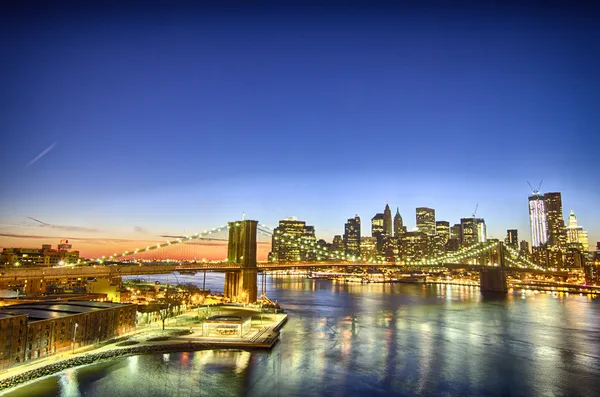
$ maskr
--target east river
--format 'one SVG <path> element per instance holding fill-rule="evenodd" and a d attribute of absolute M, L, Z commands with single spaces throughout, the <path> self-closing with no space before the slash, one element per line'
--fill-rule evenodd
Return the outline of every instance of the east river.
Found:
<path fill-rule="evenodd" d="M 280 342 L 270 351 L 210 351 L 134 356 L 72 369 L 8 391 L 5 396 L 111 396 L 387 396 L 600 396 L 600 299 L 577 295 L 525 294 L 514 292 L 500 299 L 483 298 L 476 287 L 394 284 L 343 285 L 321 280 L 282 277 L 267 279 L 269 297 L 281 304 L 289 315 L 289 320 L 283 329 Z M 209 275 L 206 286 L 222 290 L 222 275 Z M 193 281 L 202 284 L 202 277 L 169 276 L 169 283 Z M 153 276 L 164 281 L 167 276 Z"/>

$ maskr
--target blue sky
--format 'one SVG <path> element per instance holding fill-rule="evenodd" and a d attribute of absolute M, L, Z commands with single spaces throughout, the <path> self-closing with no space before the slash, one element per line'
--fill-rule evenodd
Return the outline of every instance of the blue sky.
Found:
<path fill-rule="evenodd" d="M 457 11 L 430 7 L 406 9 L 269 9 L 233 11 L 213 9 L 124 11 L 119 9 L 29 12 L 5 8 L 2 18 L 0 89 L 3 187 L 0 191 L 0 232 L 31 234 L 28 215 L 51 223 L 96 229 L 85 233 L 101 236 L 132 236 L 137 225 L 152 234 L 194 232 L 235 219 L 243 212 L 271 226 L 284 217 L 295 216 L 315 225 L 320 238 L 342 233 L 345 220 L 357 213 L 366 222 L 387 203 L 399 207 L 407 225 L 414 228 L 415 206 L 435 207 L 439 219 L 455 223 L 471 214 L 477 203 L 492 236 L 503 237 L 507 228 L 518 228 L 520 237 L 529 239 L 527 211 L 528 179 L 535 185 L 543 178 L 542 191 L 562 191 L 565 214 L 573 208 L 593 243 L 600 239 L 598 160 L 600 84 L 600 24 L 596 15 L 570 10 L 545 11 L 532 9 Z M 54 149 L 26 168 L 27 163 L 55 142 Z"/>

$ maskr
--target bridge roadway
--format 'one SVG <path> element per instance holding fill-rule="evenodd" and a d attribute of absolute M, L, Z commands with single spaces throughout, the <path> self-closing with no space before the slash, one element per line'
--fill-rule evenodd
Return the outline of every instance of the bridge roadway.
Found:
<path fill-rule="evenodd" d="M 166 274 L 174 272 L 206 271 L 219 272 L 238 272 L 241 268 L 238 264 L 218 263 L 145 263 L 143 264 L 101 265 L 65 267 L 35 267 L 0 269 L 0 282 L 16 282 L 17 280 L 36 279 L 42 278 L 47 279 L 84 278 L 99 277 L 113 277 L 137 275 Z M 405 271 L 425 271 L 442 268 L 453 269 L 463 269 L 471 271 L 478 271 L 482 267 L 477 265 L 451 264 L 423 266 L 411 266 L 385 263 L 381 264 L 361 263 L 323 263 L 307 262 L 303 263 L 258 263 L 258 271 L 266 271 L 319 268 L 346 267 L 391 268 L 401 269 Z M 543 273 L 547 275 L 566 276 L 569 272 L 563 271 L 555 271 L 549 272 L 531 269 L 504 267 L 507 272 Z"/>

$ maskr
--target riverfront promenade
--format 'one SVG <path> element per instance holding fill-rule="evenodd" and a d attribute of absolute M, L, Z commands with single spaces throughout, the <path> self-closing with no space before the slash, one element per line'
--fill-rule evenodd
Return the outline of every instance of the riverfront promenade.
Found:
<path fill-rule="evenodd" d="M 162 330 L 160 324 L 156 323 L 152 326 L 141 327 L 129 334 L 95 346 L 85 346 L 71 351 L 59 353 L 9 368 L 0 372 L 0 391 L 5 390 L 26 382 L 56 373 L 68 368 L 123 356 L 152 353 L 167 352 L 175 352 L 225 348 L 248 349 L 269 349 L 279 340 L 279 330 L 287 320 L 287 314 L 279 313 L 262 313 L 244 308 L 221 306 L 218 310 L 224 314 L 234 315 L 241 312 L 252 313 L 253 317 L 251 331 L 242 338 L 218 338 L 202 336 L 201 322 L 184 326 L 175 326 Z M 188 312 L 171 320 L 175 321 L 184 319 L 196 313 Z"/>

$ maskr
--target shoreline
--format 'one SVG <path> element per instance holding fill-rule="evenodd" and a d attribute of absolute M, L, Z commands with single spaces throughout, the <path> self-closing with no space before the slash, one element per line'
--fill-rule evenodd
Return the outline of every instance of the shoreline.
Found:
<path fill-rule="evenodd" d="M 274 326 L 268 327 L 276 334 L 266 336 L 257 341 L 238 340 L 202 340 L 187 336 L 176 336 L 162 342 L 150 341 L 143 342 L 136 346 L 120 346 L 116 345 L 110 349 L 98 352 L 82 352 L 78 355 L 42 365 L 5 378 L 0 378 L 0 395 L 4 395 L 9 390 L 46 377 L 51 376 L 71 368 L 84 366 L 130 356 L 146 354 L 174 353 L 207 350 L 241 350 L 245 351 L 270 350 L 279 340 L 279 331 L 287 321 L 287 315 L 284 315 Z"/>
<path fill-rule="evenodd" d="M 0 395 L 12 388 L 23 385 L 29 382 L 38 380 L 47 376 L 51 376 L 68 369 L 102 362 L 118 358 L 145 354 L 174 353 L 218 349 L 255 350 L 268 348 L 262 345 L 240 344 L 233 343 L 226 345 L 217 343 L 197 342 L 187 342 L 183 341 L 178 343 L 138 346 L 120 348 L 97 353 L 93 353 L 67 359 L 53 363 L 9 377 L 0 381 Z"/>

